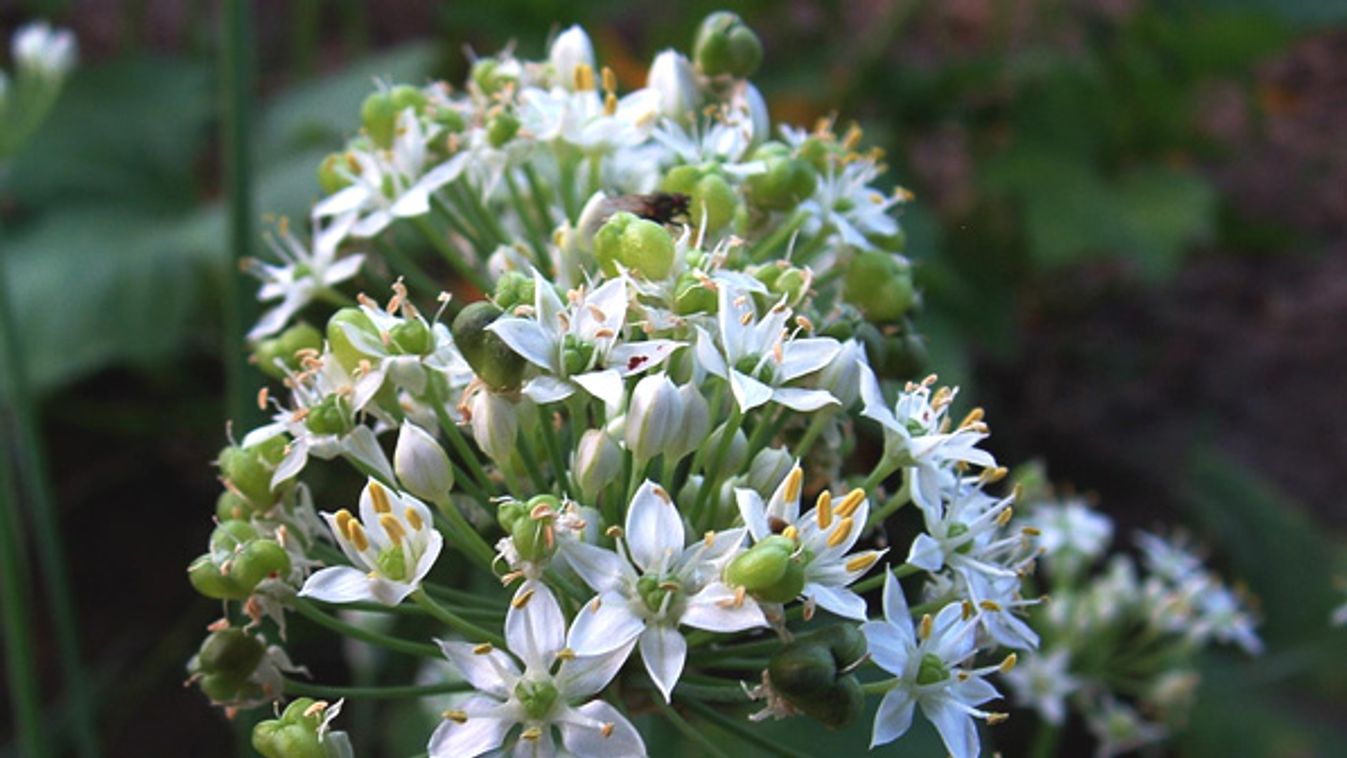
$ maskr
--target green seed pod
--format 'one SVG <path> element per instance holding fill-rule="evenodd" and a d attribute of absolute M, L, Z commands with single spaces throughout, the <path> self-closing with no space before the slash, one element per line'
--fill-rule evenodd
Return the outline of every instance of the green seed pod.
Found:
<path fill-rule="evenodd" d="M 295 353 L 305 349 L 321 350 L 323 337 L 317 329 L 306 323 L 299 323 L 289 328 L 276 337 L 259 342 L 253 353 L 254 362 L 263 373 L 275 379 L 283 379 L 288 371 L 297 371 L 300 363 Z"/>
<path fill-rule="evenodd" d="M 433 341 L 429 325 L 422 318 L 409 318 L 391 328 L 389 336 L 392 345 L 405 355 L 427 355 L 433 347 Z"/>
<path fill-rule="evenodd" d="M 844 299 L 861 310 L 869 321 L 883 323 L 896 321 L 908 312 L 916 303 L 916 292 L 909 264 L 901 258 L 882 251 L 865 251 L 855 256 L 846 271 L 844 283 Z"/>
<path fill-rule="evenodd" d="M 257 532 L 248 522 L 240 520 L 229 520 L 219 523 L 212 533 L 209 541 L 211 552 L 215 554 L 231 554 L 247 543 L 258 538 Z"/>
<path fill-rule="evenodd" d="M 267 758 L 328 758 L 318 735 L 321 721 L 321 711 L 306 716 L 315 703 L 311 698 L 299 698 L 288 705 L 280 718 L 261 721 L 254 728 L 252 735 L 252 747 Z"/>
<path fill-rule="evenodd" d="M 694 313 L 715 313 L 718 309 L 718 302 L 715 292 L 705 285 L 703 276 L 685 270 L 676 280 L 674 290 L 674 312 L 680 315 L 690 315 Z"/>
<path fill-rule="evenodd" d="M 397 112 L 401 112 L 410 107 L 414 109 L 418 114 L 423 111 L 428 101 L 426 95 L 418 88 L 408 85 L 396 85 L 389 93 L 389 98 Z"/>
<path fill-rule="evenodd" d="M 327 155 L 320 164 L 317 174 L 318 182 L 321 190 L 328 195 L 334 194 L 348 186 L 351 182 L 344 170 L 348 161 L 344 153 L 333 152 Z"/>
<path fill-rule="evenodd" d="M 521 122 L 513 114 L 502 112 L 488 120 L 486 127 L 487 140 L 492 147 L 499 149 L 513 139 L 521 127 Z"/>
<path fill-rule="evenodd" d="M 516 77 L 495 58 L 485 57 L 473 64 L 470 74 L 471 79 L 486 95 L 492 95 L 498 92 L 506 86 L 516 81 Z"/>
<path fill-rule="evenodd" d="M 529 306 L 533 305 L 535 298 L 535 283 L 532 277 L 517 271 L 505 271 L 497 281 L 493 300 L 498 307 L 506 312 L 510 312 L 519 305 Z"/>
<path fill-rule="evenodd" d="M 738 194 L 715 167 L 684 165 L 670 169 L 661 184 L 661 191 L 684 194 L 689 198 L 688 206 L 690 219 L 694 227 L 701 228 L 704 222 L 708 232 L 718 231 L 732 219 L 738 207 Z"/>
<path fill-rule="evenodd" d="M 457 109 L 446 107 L 434 109 L 432 116 L 433 121 L 439 125 L 448 133 L 461 133 L 466 128 L 467 124 L 465 118 Z"/>
<path fill-rule="evenodd" d="M 856 677 L 848 672 L 866 655 L 865 638 L 855 626 L 835 625 L 796 638 L 775 654 L 769 662 L 768 673 L 773 689 L 794 707 L 832 729 L 847 726 L 859 716 L 864 704 L 863 693 Z"/>
<path fill-rule="evenodd" d="M 246 499 L 231 491 L 225 490 L 218 496 L 216 506 L 216 518 L 222 522 L 236 519 L 247 520 L 251 517 L 254 511 L 251 504 Z"/>
<path fill-rule="evenodd" d="M 797 598 L 802 591 L 805 583 L 804 562 L 801 557 L 797 556 L 790 559 L 786 565 L 786 570 L 778 581 L 753 593 L 756 598 L 764 602 L 779 603 L 785 603 Z"/>
<path fill-rule="evenodd" d="M 231 627 L 212 632 L 203 642 L 192 662 L 201 674 L 227 674 L 243 680 L 253 673 L 265 654 L 265 645 L 254 636 L 238 628 Z"/>
<path fill-rule="evenodd" d="M 499 504 L 497 512 L 497 521 L 506 532 L 513 532 L 515 525 L 519 520 L 529 518 L 529 509 L 527 505 L 521 502 L 513 500 Z"/>
<path fill-rule="evenodd" d="M 291 566 L 289 554 L 276 542 L 269 539 L 258 539 L 249 543 L 235 559 L 230 575 L 244 592 L 249 596 L 260 582 L 272 576 L 283 576 L 289 573 Z"/>
<path fill-rule="evenodd" d="M 275 465 L 284 454 L 285 440 L 281 435 L 272 439 L 280 443 L 280 456 L 276 456 L 271 439 L 252 448 L 228 447 L 222 450 L 218 460 L 218 465 L 222 475 L 239 493 L 250 501 L 256 509 L 266 508 L 275 503 L 270 484 Z"/>
<path fill-rule="evenodd" d="M 361 108 L 362 123 L 366 133 L 376 146 L 387 149 L 392 146 L 398 109 L 389 94 L 384 92 L 370 93 L 364 101 Z"/>
<path fill-rule="evenodd" d="M 667 230 L 656 222 L 640 218 L 628 212 L 620 212 L 614 214 L 594 236 L 594 250 L 600 266 L 609 276 L 616 276 L 618 272 L 617 266 L 619 262 L 647 279 L 664 279 L 671 273 L 675 254 L 673 242 Z"/>
<path fill-rule="evenodd" d="M 736 13 L 721 11 L 708 15 L 700 25 L 693 46 L 693 57 L 702 73 L 708 76 L 728 75 L 737 78 L 747 78 L 757 70 L 763 59 L 763 48 L 757 36 Z"/>
<path fill-rule="evenodd" d="M 798 206 L 800 202 L 812 196 L 817 187 L 817 175 L 811 165 L 803 160 L 786 156 L 773 156 L 765 158 L 766 168 L 764 172 L 752 175 L 744 180 L 751 200 L 757 205 L 768 210 L 788 210 Z"/>
<path fill-rule="evenodd" d="M 354 419 L 348 401 L 343 396 L 332 394 L 324 398 L 317 404 L 311 407 L 304 421 L 306 427 L 315 434 L 326 435 L 344 435 L 354 427 Z"/>
<path fill-rule="evenodd" d="M 378 329 L 363 311 L 355 307 L 348 307 L 337 310 L 330 318 L 326 327 L 326 336 L 332 353 L 346 372 L 353 372 L 359 365 L 361 360 L 370 360 L 376 357 L 362 352 L 353 344 L 347 333 L 346 329 L 356 329 L 366 334 L 374 341 L 379 341 Z"/>
<path fill-rule="evenodd" d="M 779 583 L 787 574 L 792 554 L 796 548 L 794 540 L 778 535 L 768 537 L 735 557 L 726 567 L 724 574 L 725 582 L 732 587 L 742 586 L 750 592 L 756 592 Z"/>
<path fill-rule="evenodd" d="M 451 329 L 454 341 L 473 370 L 489 387 L 498 390 L 515 390 L 520 386 L 526 365 L 525 359 L 518 355 L 502 340 L 486 328 L 504 313 L 491 301 L 479 301 L 464 308 L 454 320 Z"/>

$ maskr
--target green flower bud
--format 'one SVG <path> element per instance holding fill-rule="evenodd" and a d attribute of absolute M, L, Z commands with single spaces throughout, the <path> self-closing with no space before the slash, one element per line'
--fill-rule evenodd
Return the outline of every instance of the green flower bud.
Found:
<path fill-rule="evenodd" d="M 743 587 L 753 593 L 774 586 L 785 578 L 796 547 L 795 541 L 783 536 L 772 535 L 754 545 L 734 558 L 726 567 L 723 580 L 731 587 Z"/>
<path fill-rule="evenodd" d="M 310 698 L 300 698 L 291 702 L 279 718 L 261 721 L 252 730 L 252 747 L 266 758 L 328 758 L 318 734 L 322 720 L 322 708 L 315 708 L 316 702 Z"/>
<path fill-rule="evenodd" d="M 751 199 L 756 205 L 771 210 L 790 210 L 814 194 L 817 187 L 817 176 L 811 164 L 803 160 L 780 154 L 780 150 L 771 146 L 771 142 L 755 151 L 754 156 L 756 160 L 764 160 L 766 167 L 764 172 L 747 177 L 744 183 Z"/>
<path fill-rule="evenodd" d="M 518 520 L 529 518 L 529 507 L 523 502 L 511 500 L 500 504 L 497 511 L 497 520 L 504 531 L 512 533 Z"/>
<path fill-rule="evenodd" d="M 217 519 L 223 522 L 240 519 L 245 521 L 251 517 L 254 511 L 251 504 L 244 498 L 232 491 L 225 490 L 217 497 L 216 512 Z"/>
<path fill-rule="evenodd" d="M 723 472 L 731 472 L 738 471 L 747 460 L 748 450 L 748 441 L 742 429 L 737 429 L 732 438 L 718 469 Z M 726 433 L 726 424 L 722 423 L 710 436 L 706 443 L 708 452 L 719 454 L 722 448 L 722 442 Z"/>
<path fill-rule="evenodd" d="M 912 277 L 910 264 L 900 257 L 880 251 L 866 251 L 855 256 L 846 272 L 844 282 L 844 299 L 861 310 L 869 321 L 883 323 L 896 321 L 908 312 L 916 303 L 916 292 Z"/>
<path fill-rule="evenodd" d="M 433 340 L 430 327 L 422 318 L 409 318 L 391 328 L 389 335 L 392 345 L 404 354 L 413 355 L 427 355 L 433 347 Z"/>
<path fill-rule="evenodd" d="M 521 127 L 521 123 L 518 118 L 508 112 L 500 112 L 487 122 L 486 129 L 487 140 L 492 147 L 499 149 L 513 139 Z"/>
<path fill-rule="evenodd" d="M 794 456 L 785 448 L 766 447 L 753 457 L 747 473 L 747 484 L 765 497 L 769 497 L 790 472 L 794 465 Z"/>
<path fill-rule="evenodd" d="M 454 341 L 464 357 L 474 371 L 488 386 L 498 390 L 515 390 L 520 386 L 527 362 L 497 336 L 485 328 L 503 314 L 501 308 L 489 301 L 479 301 L 464 308 L 454 320 L 451 329 Z"/>
<path fill-rule="evenodd" d="M 378 329 L 363 311 L 355 307 L 346 307 L 338 310 L 330 317 L 326 327 L 326 336 L 332 353 L 346 372 L 352 372 L 357 368 L 362 360 L 370 360 L 376 358 L 362 352 L 354 346 L 345 330 L 354 328 L 369 335 L 372 340 L 379 341 Z"/>
<path fill-rule="evenodd" d="M 761 64 L 763 55 L 762 45 L 756 34 L 735 13 L 724 11 L 709 14 L 700 25 L 693 46 L 693 56 L 699 69 L 707 76 L 729 75 L 735 78 L 746 78 L 752 75 Z"/>
<path fill-rule="evenodd" d="M 348 401 L 341 395 L 333 394 L 325 397 L 317 404 L 311 407 L 304 421 L 306 427 L 315 434 L 326 435 L 344 435 L 354 427 L 354 418 Z"/>
<path fill-rule="evenodd" d="M 284 455 L 286 439 L 279 435 L 250 448 L 228 447 L 222 450 L 218 459 L 218 463 L 222 476 L 244 497 L 259 509 L 268 507 L 275 502 L 271 490 L 271 479 L 276 465 Z"/>
<path fill-rule="evenodd" d="M 426 95 L 419 88 L 409 85 L 397 85 L 390 90 L 389 95 L 392 104 L 397 112 L 401 112 L 412 107 L 419 115 L 425 108 L 428 101 Z"/>
<path fill-rule="evenodd" d="M 625 439 L 627 447 L 637 462 L 645 462 L 665 452 L 678 437 L 678 421 L 683 411 L 682 402 L 677 386 L 672 383 L 664 373 L 645 376 L 636 385 L 632 392 L 625 427 Z"/>
<path fill-rule="evenodd" d="M 517 271 L 505 271 L 497 281 L 495 293 L 493 299 L 496 305 L 505 312 L 509 312 L 519 305 L 532 306 L 535 299 L 535 283 L 532 277 Z"/>
<path fill-rule="evenodd" d="M 769 662 L 768 675 L 773 690 L 794 707 L 831 728 L 842 728 L 855 720 L 863 709 L 863 693 L 855 676 L 848 672 L 864 658 L 867 649 L 865 639 L 856 627 L 846 625 L 834 625 L 796 638 L 775 654 Z"/>
<path fill-rule="evenodd" d="M 320 164 L 317 174 L 318 181 L 321 191 L 328 195 L 334 194 L 348 186 L 351 182 L 345 171 L 347 160 L 344 153 L 335 152 L 327 155 Z"/>
<path fill-rule="evenodd" d="M 512 71 L 495 58 L 487 57 L 478 59 L 473 65 L 470 74 L 471 79 L 486 95 L 492 95 L 498 92 L 506 86 L 516 81 L 516 77 Z"/>
<path fill-rule="evenodd" d="M 679 275 L 675 283 L 674 292 L 674 312 L 680 315 L 690 315 L 696 313 L 715 313 L 718 308 L 717 298 L 715 292 L 705 285 L 704 275 L 686 271 Z"/>
<path fill-rule="evenodd" d="M 671 273 L 675 254 L 673 241 L 667 230 L 656 222 L 640 218 L 628 212 L 620 212 L 613 215 L 594 236 L 594 250 L 601 268 L 610 276 L 616 276 L 618 262 L 648 279 L 664 279 Z"/>
<path fill-rule="evenodd" d="M 818 173 L 823 174 L 828 171 L 832 162 L 840 159 L 842 155 L 836 140 L 815 136 L 809 136 L 799 148 L 799 157 L 809 163 Z"/>
<path fill-rule="evenodd" d="M 361 108 L 361 116 L 364 129 L 369 138 L 379 147 L 387 149 L 392 146 L 398 109 L 389 94 L 384 92 L 370 93 L 364 101 Z"/>
<path fill-rule="evenodd" d="M 288 371 L 299 371 L 299 361 L 295 354 L 302 349 L 321 350 L 323 338 L 321 333 L 314 327 L 306 323 L 300 323 L 291 327 L 276 337 L 260 341 L 253 353 L 253 361 L 264 374 L 276 379 L 283 379 Z"/>

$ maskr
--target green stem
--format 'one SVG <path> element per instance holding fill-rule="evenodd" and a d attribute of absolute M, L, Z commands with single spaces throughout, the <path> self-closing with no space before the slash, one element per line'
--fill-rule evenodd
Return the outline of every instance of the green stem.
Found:
<path fill-rule="evenodd" d="M 699 746 L 701 755 L 714 756 L 718 758 L 728 758 L 728 755 L 724 752 L 704 734 L 686 721 L 678 711 L 668 704 L 660 697 L 655 697 L 653 701 L 666 718 L 689 740 Z"/>
<path fill-rule="evenodd" d="M 431 376 L 429 384 L 429 402 L 443 431 L 482 491 L 489 496 L 496 494 L 496 488 L 485 472 L 478 457 L 468 444 L 462 433 L 445 408 L 440 383 L 442 379 L 438 376 Z"/>
<path fill-rule="evenodd" d="M 423 607 L 433 616 L 454 630 L 476 641 L 486 641 L 498 647 L 505 648 L 506 644 L 504 638 L 461 617 L 438 603 L 426 593 L 424 589 L 418 588 L 410 597 L 415 602 Z"/>
<path fill-rule="evenodd" d="M 812 448 L 817 439 L 826 428 L 833 415 L 832 411 L 824 409 L 816 412 L 806 431 L 797 444 L 794 452 L 796 458 L 805 459 Z"/>
<path fill-rule="evenodd" d="M 546 253 L 546 244 L 545 233 L 538 228 L 532 213 L 526 205 L 521 191 L 512 171 L 506 171 L 505 176 L 506 185 L 516 214 L 528 237 L 530 247 L 534 254 L 534 258 L 539 270 L 546 276 L 550 276 L 550 268 Z"/>
<path fill-rule="evenodd" d="M 554 468 L 554 477 L 560 484 L 564 493 L 572 497 L 579 497 L 579 488 L 573 484 L 572 477 L 558 442 L 556 433 L 552 421 L 555 416 L 544 408 L 538 411 L 545 416 L 540 421 L 541 434 L 546 449 Z"/>
<path fill-rule="evenodd" d="M 749 254 L 751 260 L 755 262 L 760 263 L 768 259 L 776 249 L 786 243 L 803 225 L 808 219 L 808 214 L 802 211 L 797 213 L 792 218 L 754 245 Z"/>
<path fill-rule="evenodd" d="M 459 274 L 480 291 L 484 293 L 491 291 L 490 283 L 479 271 L 465 260 L 459 251 L 455 249 L 445 237 L 436 230 L 426 215 L 413 217 L 412 221 L 424 237 Z"/>
<path fill-rule="evenodd" d="M 886 478 L 899 468 L 898 464 L 890 462 L 886 459 L 881 459 L 876 465 L 870 474 L 859 487 L 868 494 L 875 491 Z"/>
<path fill-rule="evenodd" d="M 868 695 L 883 695 L 895 688 L 900 681 L 896 678 L 891 678 L 878 681 L 863 683 L 861 686 L 862 692 Z"/>
<path fill-rule="evenodd" d="M 731 409 L 730 416 L 725 425 L 723 435 L 719 442 L 710 466 L 705 473 L 692 514 L 692 522 L 700 527 L 704 525 L 703 513 L 719 488 L 722 463 L 727 456 L 734 437 L 742 423 L 743 416 L 736 402 Z"/>
<path fill-rule="evenodd" d="M 297 597 L 292 600 L 292 607 L 304 617 L 329 630 L 350 638 L 378 646 L 395 652 L 422 657 L 439 658 L 443 656 L 436 646 L 390 636 L 347 623 L 322 611 L 310 601 L 304 598 Z"/>
<path fill-rule="evenodd" d="M 537 461 L 536 455 L 532 445 L 525 434 L 521 434 L 518 438 L 519 443 L 516 450 L 527 474 L 538 493 L 546 493 L 551 491 L 548 481 L 543 475 Z"/>
<path fill-rule="evenodd" d="M 912 477 L 908 468 L 903 470 L 903 482 L 899 491 L 879 508 L 872 511 L 867 521 L 866 528 L 868 529 L 882 522 L 911 501 L 911 495 Z"/>
<path fill-rule="evenodd" d="M 23 574 L 21 517 L 12 487 L 12 476 L 6 450 L 0 447 L 0 611 L 3 615 L 5 656 L 9 699 L 21 755 L 40 758 L 48 753 L 40 712 L 40 696 L 35 666 L 35 648 L 32 642 Z"/>
<path fill-rule="evenodd" d="M 356 699 L 369 698 L 376 699 L 417 698 L 472 691 L 473 686 L 465 682 L 457 682 L 429 685 L 391 686 L 339 686 L 307 683 L 288 678 L 284 682 L 284 692 L 290 695 L 329 699 Z"/>
<path fill-rule="evenodd" d="M 1040 720 L 1031 746 L 1029 755 L 1033 758 L 1051 758 L 1057 754 L 1057 748 L 1061 735 L 1061 726 L 1053 725 L 1045 721 Z"/>
<path fill-rule="evenodd" d="M 476 529 L 470 524 L 452 501 L 447 501 L 443 507 L 436 507 L 435 514 L 445 520 L 459 547 L 482 568 L 489 573 L 494 573 L 492 567 L 495 557 L 495 552 Z"/>
<path fill-rule="evenodd" d="M 752 729 L 748 723 L 729 717 L 719 710 L 697 700 L 687 700 L 682 702 L 701 717 L 713 723 L 720 728 L 774 755 L 785 756 L 789 758 L 809 758 L 808 754 L 797 751 L 778 743 Z"/>

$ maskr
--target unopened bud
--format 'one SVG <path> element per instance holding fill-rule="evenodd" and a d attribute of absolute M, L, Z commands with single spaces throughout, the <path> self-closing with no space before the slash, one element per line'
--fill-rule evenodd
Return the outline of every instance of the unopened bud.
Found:
<path fill-rule="evenodd" d="M 754 456 L 747 473 L 747 484 L 764 497 L 769 497 L 786 477 L 794 466 L 795 462 L 794 456 L 784 448 L 766 447 Z"/>
<path fill-rule="evenodd" d="M 656 56 L 649 69 L 646 86 L 660 93 L 660 111 L 662 115 L 675 120 L 686 120 L 695 114 L 699 104 L 700 97 L 691 63 L 686 57 L 674 50 L 665 50 Z"/>
<path fill-rule="evenodd" d="M 394 453 L 394 468 L 397 476 L 406 491 L 419 498 L 441 505 L 448 504 L 448 495 L 454 484 L 454 475 L 447 455 L 431 434 L 409 421 L 403 421 Z"/>
<path fill-rule="evenodd" d="M 816 376 L 817 387 L 826 390 L 840 401 L 842 411 L 849 409 L 859 401 L 861 368 L 866 362 L 865 351 L 858 342 L 853 339 L 843 343 L 841 348 L 832 361 L 823 368 Z"/>
<path fill-rule="evenodd" d="M 702 73 L 712 77 L 726 75 L 736 78 L 746 78 L 752 75 L 762 62 L 763 52 L 762 45 L 756 34 L 735 13 L 722 11 L 708 15 L 700 25 L 693 45 L 694 57 Z"/>
<path fill-rule="evenodd" d="M 627 447 L 638 462 L 647 461 L 665 452 L 678 433 L 677 423 L 682 410 L 682 399 L 676 386 L 664 373 L 643 377 L 633 390 L 626 419 L 625 438 Z"/>
<path fill-rule="evenodd" d="M 664 451 L 667 458 L 676 461 L 695 451 L 706 441 L 710 428 L 710 412 L 709 405 L 694 383 L 689 382 L 677 388 L 681 403 L 681 414 L 675 423 L 676 429 Z"/>
<path fill-rule="evenodd" d="M 475 393 L 471 402 L 471 426 L 475 442 L 492 460 L 500 463 L 511 460 L 518 433 L 518 413 L 514 405 L 508 400 L 492 392 L 485 391 Z"/>
<path fill-rule="evenodd" d="M 583 65 L 593 71 L 596 65 L 594 50 L 589 37 L 583 29 L 577 25 L 573 25 L 557 36 L 549 51 L 549 62 L 556 77 L 554 81 L 557 85 L 570 91 L 576 88 L 577 68 Z"/>
<path fill-rule="evenodd" d="M 592 502 L 604 488 L 620 475 L 622 466 L 622 454 L 617 444 L 607 432 L 601 429 L 590 429 L 583 433 L 576 448 L 573 463 L 573 474 L 585 500 Z"/>

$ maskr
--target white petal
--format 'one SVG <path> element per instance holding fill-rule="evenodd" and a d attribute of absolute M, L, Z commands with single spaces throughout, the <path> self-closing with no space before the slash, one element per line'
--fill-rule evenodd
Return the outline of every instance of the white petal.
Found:
<path fill-rule="evenodd" d="M 737 632 L 752 628 L 767 626 L 767 620 L 758 604 L 749 598 L 736 606 L 736 593 L 722 582 L 716 581 L 708 585 L 688 599 L 686 608 L 679 621 L 684 625 L 715 632 Z"/>
<path fill-rule="evenodd" d="M 639 733 L 617 709 L 603 700 L 595 700 L 575 709 L 559 722 L 562 742 L 567 751 L 581 758 L 606 758 L 613 756 L 640 758 L 647 755 L 646 749 Z M 611 731 L 604 728 L 608 725 L 612 725 Z"/>
<path fill-rule="evenodd" d="M 613 590 L 622 585 L 625 580 L 635 581 L 634 573 L 625 560 L 612 550 L 581 542 L 565 543 L 566 559 L 589 587 L 598 592 Z"/>
<path fill-rule="evenodd" d="M 766 515 L 766 509 L 761 497 L 755 490 L 744 488 L 736 488 L 735 494 L 741 518 L 755 541 L 761 541 L 771 534 Z"/>
<path fill-rule="evenodd" d="M 624 390 L 624 386 L 621 374 L 617 370 L 607 369 L 571 376 L 572 381 L 584 388 L 588 393 L 604 402 L 610 413 L 621 407 Z"/>
<path fill-rule="evenodd" d="M 306 467 L 308 456 L 308 442 L 304 439 L 298 439 L 291 443 L 289 450 L 274 472 L 270 484 L 273 490 L 282 483 L 298 475 Z"/>
<path fill-rule="evenodd" d="M 312 215 L 316 218 L 320 218 L 342 214 L 360 207 L 369 199 L 370 193 L 367 187 L 359 184 L 353 184 L 318 202 L 312 209 Z"/>
<path fill-rule="evenodd" d="M 841 344 L 832 338 L 821 337 L 791 340 L 783 345 L 783 360 L 776 370 L 783 381 L 788 381 L 823 368 L 834 359 L 841 348 Z"/>
<path fill-rule="evenodd" d="M 548 671 L 558 652 L 565 644 L 565 621 L 558 603 L 551 593 L 536 592 L 521 608 L 513 602 L 507 612 L 505 624 L 505 636 L 511 651 L 521 659 L 529 670 Z"/>
<path fill-rule="evenodd" d="M 812 598 L 819 606 L 836 615 L 860 621 L 865 621 L 867 613 L 867 607 L 864 599 L 852 591 L 844 587 L 829 586 L 815 582 L 810 582 L 805 585 L 801 594 L 806 597 Z"/>
<path fill-rule="evenodd" d="M 539 375 L 530 380 L 523 388 L 522 392 L 537 405 L 546 405 L 563 400 L 571 396 L 575 391 L 574 385 L 568 382 L 549 375 Z"/>
<path fill-rule="evenodd" d="M 647 671 L 667 702 L 671 701 L 671 694 L 682 672 L 686 660 L 687 644 L 682 635 L 674 628 L 662 625 L 650 625 L 640 637 L 639 646 L 642 658 Z"/>
<path fill-rule="evenodd" d="M 373 600 L 389 607 L 398 606 L 409 595 L 416 590 L 416 585 L 392 580 L 375 576 L 368 579 L 368 584 Z"/>
<path fill-rule="evenodd" d="M 905 734 L 911 726 L 915 703 L 906 689 L 899 688 L 889 691 L 881 701 L 876 713 L 870 748 L 889 743 Z"/>
<path fill-rule="evenodd" d="M 905 668 L 915 646 L 911 633 L 910 622 L 905 633 L 901 625 L 878 621 L 868 621 L 861 625 L 861 631 L 866 638 L 870 655 L 873 661 L 883 669 L 901 677 L 905 672 Z"/>
<path fill-rule="evenodd" d="M 626 518 L 625 535 L 633 562 L 641 569 L 648 572 L 660 567 L 667 567 L 673 556 L 680 553 L 685 543 L 685 533 L 682 518 L 668 493 L 660 486 L 648 480 L 642 484 L 633 497 Z"/>
<path fill-rule="evenodd" d="M 908 631 L 908 640 L 912 643 L 911 630 L 911 622 L 908 605 L 900 583 L 891 571 L 886 569 L 886 573 L 882 599 L 882 607 L 885 618 L 890 622 Z"/>
<path fill-rule="evenodd" d="M 394 216 L 386 210 L 378 209 L 361 218 L 351 229 L 351 236 L 358 238 L 370 238 L 379 234 L 393 222 Z"/>
<path fill-rule="evenodd" d="M 634 637 L 625 644 L 606 653 L 595 655 L 581 655 L 563 662 L 556 675 L 555 684 L 566 699 L 573 700 L 590 696 L 599 692 L 609 683 L 626 662 L 636 645 L 636 638 Z"/>
<path fill-rule="evenodd" d="M 609 352 L 606 364 L 617 370 L 624 376 L 642 372 L 662 364 L 677 348 L 682 347 L 684 343 L 663 339 L 655 339 L 638 342 L 628 342 L 617 345 Z"/>
<path fill-rule="evenodd" d="M 515 352 L 538 367 L 554 372 L 560 367 L 556 365 L 558 359 L 557 346 L 553 334 L 537 321 L 524 318 L 508 317 L 498 319 L 486 327 L 488 331 L 493 332 Z"/>
<path fill-rule="evenodd" d="M 745 413 L 768 402 L 773 396 L 772 388 L 740 372 L 733 368 L 729 368 L 729 377 L 732 393 L 741 412 Z"/>
<path fill-rule="evenodd" d="M 443 537 L 439 531 L 430 528 L 427 534 L 427 544 L 417 562 L 414 575 L 410 578 L 410 585 L 419 586 L 434 564 L 442 550 L 443 544 Z M 422 523 L 430 523 L 427 519 Z"/>
<path fill-rule="evenodd" d="M 695 345 L 695 353 L 697 360 L 706 371 L 714 375 L 724 378 L 727 374 L 727 366 L 719 350 L 716 346 L 712 337 L 700 327 L 696 327 L 698 336 Z"/>
<path fill-rule="evenodd" d="M 567 645 L 579 655 L 586 656 L 603 654 L 628 644 L 643 632 L 646 626 L 644 619 L 635 613 L 626 597 L 615 591 L 603 592 L 584 605 L 574 619 L 567 638 Z"/>
<path fill-rule="evenodd" d="M 972 676 L 962 681 L 956 681 L 950 685 L 950 691 L 960 702 L 973 706 L 977 706 L 994 699 L 1000 698 L 1000 694 L 993 685 L 978 676 Z"/>
<path fill-rule="evenodd" d="M 322 569 L 309 576 L 299 593 L 300 597 L 310 597 L 324 602 L 335 603 L 346 603 L 360 601 L 371 601 L 375 600 L 366 572 L 347 566 L 336 566 Z"/>
<path fill-rule="evenodd" d="M 434 167 L 428 171 L 416 182 L 417 186 L 428 192 L 432 192 L 444 185 L 456 179 L 467 165 L 472 152 L 463 151 L 448 160 Z"/>
<path fill-rule="evenodd" d="M 323 284 L 331 286 L 345 281 L 356 276 L 363 264 L 365 256 L 361 254 L 351 254 L 334 262 L 323 272 Z"/>
<path fill-rule="evenodd" d="M 513 687 L 520 674 L 518 666 L 512 657 L 503 651 L 493 648 L 487 652 L 476 652 L 484 649 L 475 643 L 435 640 L 445 656 L 469 684 L 478 691 L 503 699 L 509 698 Z M 507 672 L 503 678 L 501 672 Z"/>
<path fill-rule="evenodd" d="M 429 196 L 427 190 L 417 185 L 413 185 L 393 202 L 389 209 L 391 215 L 398 218 L 407 218 L 418 217 L 426 214 L 430 211 Z"/>
<path fill-rule="evenodd" d="M 940 571 L 944 564 L 944 551 L 939 542 L 927 534 L 919 534 L 913 541 L 906 561 L 911 564 L 930 572 Z"/>
<path fill-rule="evenodd" d="M 971 716 L 958 708 L 946 698 L 923 699 L 922 706 L 923 715 L 935 726 L 952 758 L 974 758 L 978 755 L 980 746 L 975 724 Z"/>
<path fill-rule="evenodd" d="M 840 401 L 826 390 L 797 388 L 778 388 L 772 391 L 771 398 L 776 402 L 791 409 L 804 413 L 809 413 L 825 407 L 840 405 Z"/>
<path fill-rule="evenodd" d="M 862 415 L 879 423 L 888 430 L 899 431 L 901 427 L 890 408 L 886 404 L 876 376 L 868 365 L 861 365 L 860 390 L 863 406 Z"/>
<path fill-rule="evenodd" d="M 516 721 L 503 715 L 472 715 L 462 724 L 446 719 L 433 732 L 427 748 L 430 758 L 472 758 L 499 748 Z"/>
<path fill-rule="evenodd" d="M 393 481 L 395 477 L 391 464 L 388 460 L 373 431 L 370 427 L 363 425 L 357 425 L 341 442 L 342 450 L 353 458 L 376 472 L 387 481 Z"/>

